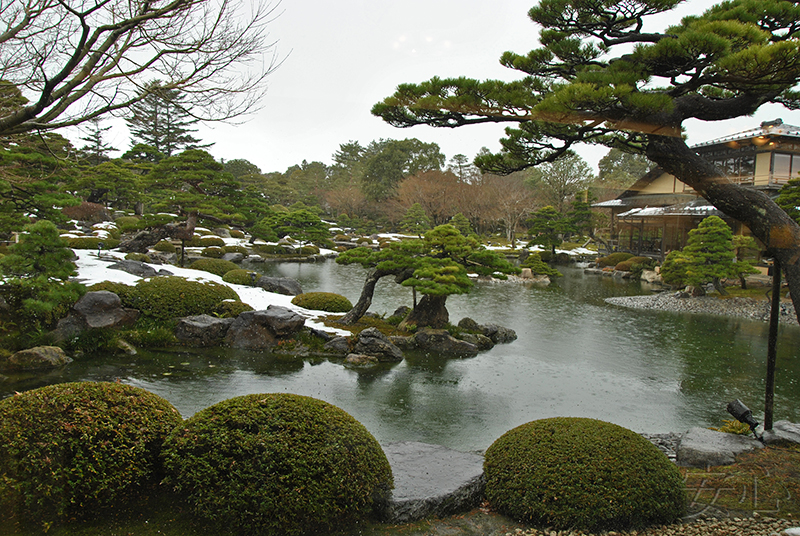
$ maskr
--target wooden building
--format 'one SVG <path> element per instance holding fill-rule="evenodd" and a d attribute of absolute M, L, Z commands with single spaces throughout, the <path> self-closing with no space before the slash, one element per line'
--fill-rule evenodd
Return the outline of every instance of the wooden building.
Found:
<path fill-rule="evenodd" d="M 610 242 L 614 249 L 663 259 L 669 251 L 681 249 L 685 246 L 690 230 L 696 228 L 700 221 L 710 215 L 716 215 L 727 221 L 735 233 L 749 234 L 749 230 L 738 222 L 724 215 L 687 185 L 658 167 L 649 172 L 616 198 L 592 205 L 597 208 L 607 208 L 611 211 Z M 779 119 L 762 123 L 758 128 L 706 142 L 692 147 L 699 153 L 725 171 L 731 181 L 749 187 L 765 191 L 770 197 L 776 197 L 781 187 L 790 179 L 800 177 L 800 127 L 785 124 Z"/>

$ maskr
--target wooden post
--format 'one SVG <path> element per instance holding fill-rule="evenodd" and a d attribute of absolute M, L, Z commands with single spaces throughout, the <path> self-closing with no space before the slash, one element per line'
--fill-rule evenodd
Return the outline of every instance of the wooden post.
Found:
<path fill-rule="evenodd" d="M 781 269 L 779 259 L 775 256 L 773 267 L 773 276 L 768 342 L 767 368 L 765 402 L 764 431 L 772 430 L 773 422 L 774 391 L 775 383 L 776 351 L 780 309 Z"/>

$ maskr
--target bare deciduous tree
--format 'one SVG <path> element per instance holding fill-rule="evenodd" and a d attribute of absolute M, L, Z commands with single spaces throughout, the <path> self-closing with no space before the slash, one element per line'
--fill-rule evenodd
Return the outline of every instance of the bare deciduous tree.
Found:
<path fill-rule="evenodd" d="M 0 136 L 72 126 L 102 115 L 126 110 L 130 105 L 147 96 L 144 90 L 148 81 L 159 78 L 161 90 L 179 89 L 186 98 L 186 106 L 198 120 L 228 120 L 253 111 L 265 88 L 265 78 L 276 66 L 274 43 L 267 41 L 266 25 L 275 17 L 275 6 L 256 0 L 251 3 L 230 0 L 0 0 L 0 80 L 17 87 L 28 101 L 19 106 L 0 106 Z"/>

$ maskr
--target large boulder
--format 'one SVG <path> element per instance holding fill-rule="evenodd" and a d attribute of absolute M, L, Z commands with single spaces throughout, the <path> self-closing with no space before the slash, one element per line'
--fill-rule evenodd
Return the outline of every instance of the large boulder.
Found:
<path fill-rule="evenodd" d="M 383 334 L 375 327 L 371 327 L 361 331 L 358 335 L 354 349 L 354 353 L 370 355 L 377 357 L 379 361 L 386 362 L 398 362 L 403 360 L 403 352 L 395 345 L 391 341 L 387 336 Z"/>
<path fill-rule="evenodd" d="M 737 455 L 763 448 L 763 444 L 752 437 L 714 431 L 699 427 L 694 427 L 684 434 L 676 449 L 677 461 L 678 466 L 704 468 L 708 466 L 729 465 L 735 463 Z"/>
<path fill-rule="evenodd" d="M 263 288 L 267 291 L 280 294 L 295 296 L 303 293 L 302 288 L 298 281 L 290 278 L 282 278 L 263 276 L 256 282 L 256 286 Z"/>
<path fill-rule="evenodd" d="M 226 253 L 222 256 L 222 260 L 224 260 L 236 263 L 241 263 L 245 258 L 244 254 L 237 252 L 229 252 L 231 253 Z"/>
<path fill-rule="evenodd" d="M 456 339 L 449 334 L 446 330 L 438 329 L 424 329 L 417 332 L 414 336 L 414 340 L 418 349 L 443 355 L 454 356 L 473 356 L 478 354 L 478 347 L 474 344 L 461 340 Z"/>
<path fill-rule="evenodd" d="M 291 310 L 284 307 L 270 305 L 266 310 L 256 311 L 247 311 L 240 314 L 231 325 L 225 337 L 225 344 L 230 347 L 244 349 L 261 349 L 268 348 L 276 344 L 278 338 L 294 334 L 304 326 L 305 318 Z"/>
<path fill-rule="evenodd" d="M 338 336 L 325 343 L 323 346 L 323 351 L 334 354 L 339 355 L 346 355 L 350 353 L 350 346 L 349 342 L 347 338 L 342 336 Z"/>
<path fill-rule="evenodd" d="M 215 346 L 219 344 L 224 340 L 229 328 L 235 319 L 233 318 L 218 318 L 203 314 L 179 319 L 175 332 L 176 338 L 185 344 L 190 346 L 203 347 Z"/>
<path fill-rule="evenodd" d="M 165 269 L 156 270 L 152 267 L 142 262 L 133 260 L 121 259 L 107 266 L 108 269 L 120 270 L 138 277 L 144 278 L 148 278 L 156 276 L 166 276 L 173 275 L 172 272 Z"/>
<path fill-rule="evenodd" d="M 88 292 L 73 306 L 73 310 L 84 319 L 88 328 L 103 328 L 133 325 L 140 314 L 137 310 L 122 307 L 121 301 L 118 295 L 112 292 L 103 290 Z"/>
<path fill-rule="evenodd" d="M 460 328 L 473 333 L 479 333 L 488 338 L 495 344 L 510 343 L 518 338 L 514 330 L 495 324 L 480 324 L 469 317 L 465 317 L 457 324 Z"/>
<path fill-rule="evenodd" d="M 785 420 L 774 422 L 772 430 L 763 431 L 763 439 L 766 444 L 789 445 L 796 444 L 800 444 L 800 424 L 793 423 Z"/>
<path fill-rule="evenodd" d="M 60 367 L 73 361 L 60 347 L 50 346 L 41 346 L 20 351 L 13 354 L 4 360 L 0 360 L 0 369 L 10 371 L 24 371 L 46 369 Z"/>

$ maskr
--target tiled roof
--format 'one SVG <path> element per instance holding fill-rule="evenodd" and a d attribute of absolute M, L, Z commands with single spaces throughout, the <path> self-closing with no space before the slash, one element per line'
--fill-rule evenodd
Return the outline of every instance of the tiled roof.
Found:
<path fill-rule="evenodd" d="M 695 147 L 702 147 L 744 140 L 751 140 L 755 138 L 766 138 L 774 136 L 778 136 L 795 137 L 800 138 L 800 127 L 786 124 L 784 124 L 780 118 L 773 121 L 762 122 L 759 127 L 746 131 L 711 140 L 692 146 Z"/>

